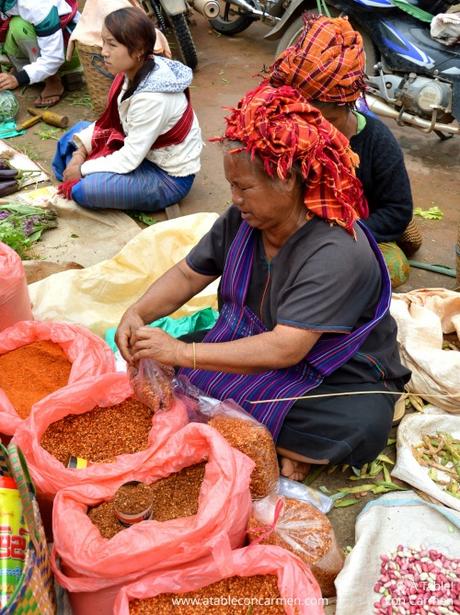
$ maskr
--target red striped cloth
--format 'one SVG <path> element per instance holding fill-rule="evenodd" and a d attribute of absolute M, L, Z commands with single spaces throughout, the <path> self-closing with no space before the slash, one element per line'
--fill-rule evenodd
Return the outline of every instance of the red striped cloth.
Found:
<path fill-rule="evenodd" d="M 358 156 L 351 151 L 348 140 L 293 88 L 289 86 L 274 88 L 267 83 L 263 83 L 246 94 L 226 120 L 227 124 L 224 138 L 241 142 L 242 146 L 232 151 L 245 151 L 260 158 L 268 175 L 285 180 L 295 165 L 299 169 L 305 184 L 304 203 L 310 216 L 314 215 L 341 226 L 353 234 L 353 225 L 358 217 L 367 217 L 368 211 L 361 184 L 354 174 L 359 160 Z"/>
<path fill-rule="evenodd" d="M 347 103 L 355 101 L 365 89 L 365 56 L 361 34 L 354 30 L 347 19 L 341 18 L 333 19 L 319 16 L 314 18 L 306 19 L 304 29 L 294 45 L 286 49 L 269 69 L 269 79 L 273 86 L 290 85 L 299 91 L 307 100 L 337 103 Z"/>

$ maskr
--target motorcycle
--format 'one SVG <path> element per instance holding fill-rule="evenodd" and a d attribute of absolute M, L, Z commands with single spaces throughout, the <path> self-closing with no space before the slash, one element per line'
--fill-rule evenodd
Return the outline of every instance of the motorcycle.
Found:
<path fill-rule="evenodd" d="M 197 51 L 192 37 L 187 19 L 189 8 L 188 3 L 184 0 L 141 0 L 142 5 L 147 14 L 155 20 L 158 28 L 166 35 L 168 30 L 172 30 L 183 60 L 190 68 L 195 69 L 198 63 Z"/>
<path fill-rule="evenodd" d="M 326 0 L 325 4 L 332 16 L 347 15 L 355 29 L 362 34 L 366 56 L 366 66 L 368 90 L 366 101 L 371 111 L 379 115 L 395 119 L 401 125 L 410 125 L 427 132 L 433 132 L 443 139 L 460 133 L 460 61 L 460 46 L 448 47 L 430 38 L 429 25 L 418 17 L 423 13 L 421 6 L 440 12 L 456 2 L 426 2 L 414 0 L 400 0 L 397 4 L 391 0 Z M 312 0 L 230 0 L 225 2 L 218 16 L 210 20 L 212 27 L 221 33 L 230 36 L 243 31 L 255 21 L 260 20 L 273 26 L 265 38 L 278 41 L 277 55 L 294 42 L 304 26 L 303 15 L 317 13 L 314 7 L 323 4 Z"/>

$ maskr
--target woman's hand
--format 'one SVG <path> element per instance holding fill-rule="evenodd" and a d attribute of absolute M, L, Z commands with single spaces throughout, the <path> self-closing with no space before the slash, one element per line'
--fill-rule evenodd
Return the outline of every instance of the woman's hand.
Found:
<path fill-rule="evenodd" d="M 171 336 L 160 329 L 145 326 L 138 328 L 134 334 L 134 345 L 131 352 L 133 360 L 136 364 L 141 358 L 149 358 L 170 366 L 181 366 L 181 358 L 187 345 Z"/>
<path fill-rule="evenodd" d="M 145 326 L 145 322 L 144 321 L 134 308 L 129 308 L 123 316 L 117 329 L 115 336 L 115 341 L 124 359 L 131 365 L 133 361 L 133 348 L 135 341 L 135 335 L 136 331 Z"/>
<path fill-rule="evenodd" d="M 3 90 L 11 90 L 16 89 L 19 85 L 17 78 L 12 74 L 8 73 L 0 73 L 0 91 Z"/>
<path fill-rule="evenodd" d="M 78 180 L 82 179 L 81 170 L 82 163 L 78 160 L 73 160 L 73 158 L 64 171 L 63 176 L 64 181 Z"/>

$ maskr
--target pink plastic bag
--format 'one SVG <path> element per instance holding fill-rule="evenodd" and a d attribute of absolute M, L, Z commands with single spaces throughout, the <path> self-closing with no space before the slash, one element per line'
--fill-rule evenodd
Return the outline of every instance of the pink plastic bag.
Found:
<path fill-rule="evenodd" d="M 110 486 L 120 481 L 125 482 L 126 477 L 146 463 L 150 456 L 163 446 L 170 436 L 183 427 L 187 421 L 186 409 L 182 403 L 176 399 L 171 410 L 153 416 L 147 449 L 133 454 L 119 455 L 113 463 L 95 463 L 81 469 L 69 469 L 39 445 L 41 438 L 49 425 L 70 414 L 81 414 L 91 410 L 97 406 L 105 407 L 121 403 L 133 394 L 127 375 L 123 373 L 109 373 L 72 384 L 53 393 L 33 406 L 31 414 L 27 420 L 23 422 L 16 432 L 14 440 L 26 457 L 33 480 L 40 495 L 53 496 L 62 488 L 90 483 L 95 486 L 102 482 Z"/>
<path fill-rule="evenodd" d="M 98 375 L 115 371 L 115 359 L 110 347 L 100 338 L 84 327 L 57 322 L 21 321 L 1 332 L 0 339 L 0 355 L 34 342 L 47 340 L 58 344 L 62 349 L 72 364 L 69 380 L 69 384 Z M 18 415 L 4 391 L 0 388 L 0 432 L 13 436 L 17 429 L 24 421 Z"/>
<path fill-rule="evenodd" d="M 5 244 L 0 241 L 0 331 L 8 327 L 21 320 L 33 320 L 25 273 L 20 257 L 15 251 Z"/>
<path fill-rule="evenodd" d="M 247 457 L 231 447 L 216 431 L 205 425 L 189 424 L 170 438 L 168 442 L 136 471 L 125 477 L 103 484 L 84 485 L 60 491 L 55 498 L 53 514 L 53 531 L 54 537 L 53 568 L 59 583 L 77 595 L 70 596 L 75 612 L 85 613 L 86 604 L 93 604 L 96 595 L 104 606 L 103 612 L 110 613 L 115 595 L 114 588 L 159 569 L 178 566 L 209 555 L 222 541 L 234 548 L 242 546 L 245 539 L 245 531 L 251 508 L 249 485 L 253 462 Z M 86 513 L 89 507 L 113 498 L 118 487 L 128 479 L 150 483 L 207 459 L 204 478 L 201 488 L 197 515 L 161 522 L 151 520 L 138 523 L 120 532 L 109 540 L 103 538 Z M 57 567 L 55 561 L 56 554 L 61 557 L 62 571 Z M 83 596 L 80 592 L 91 592 Z"/>
<path fill-rule="evenodd" d="M 192 592 L 231 576 L 247 576 L 272 574 L 277 576 L 280 595 L 286 601 L 284 605 L 287 615 L 324 615 L 323 600 L 317 583 L 307 565 L 286 550 L 275 546 L 253 545 L 230 553 L 221 560 L 225 563 L 225 570 L 211 558 L 195 565 L 165 571 L 161 574 L 148 575 L 139 581 L 123 588 L 116 598 L 113 613 L 117 615 L 129 615 L 129 601 L 133 599 L 146 599 L 165 593 L 179 593 Z M 232 607 L 228 606 L 228 612 L 232 613 Z"/>

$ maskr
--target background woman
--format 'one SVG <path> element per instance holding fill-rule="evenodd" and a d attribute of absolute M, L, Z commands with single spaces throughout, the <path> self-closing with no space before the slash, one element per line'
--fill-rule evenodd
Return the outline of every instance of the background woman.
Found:
<path fill-rule="evenodd" d="M 65 65 L 65 44 L 78 19 L 78 0 L 0 0 L 0 39 L 3 51 L 8 57 L 14 68 L 12 72 L 0 74 L 0 90 L 16 88 L 45 81 L 45 87 L 33 104 L 37 107 L 48 107 L 58 104 L 65 90 L 58 71 L 72 72 L 80 66 L 76 53 Z"/>
<path fill-rule="evenodd" d="M 349 139 L 351 148 L 359 155 L 360 161 L 356 174 L 362 183 L 369 208 L 369 215 L 365 222 L 384 253 L 394 288 L 405 282 L 409 274 L 409 265 L 404 254 L 394 242 L 399 242 L 409 256 L 421 246 L 421 236 L 413 223 L 412 237 L 402 237 L 412 218 L 413 208 L 411 189 L 401 148 L 390 130 L 377 118 L 357 111 L 355 103 L 365 90 L 364 74 L 365 56 L 361 34 L 353 29 L 347 19 L 340 18 L 332 19 L 321 16 L 306 21 L 304 30 L 294 45 L 283 52 L 269 70 L 269 81 L 273 86 L 291 85 L 320 110 L 323 115 Z"/>
<path fill-rule="evenodd" d="M 100 119 L 80 131 L 75 127 L 61 139 L 53 165 L 57 177 L 66 181 L 61 186 L 62 193 L 84 207 L 128 209 L 156 211 L 179 201 L 189 192 L 196 173 L 200 170 L 201 134 L 198 122 L 191 106 L 188 88 L 192 80 L 192 71 L 181 63 L 151 55 L 155 45 L 155 29 L 150 19 L 139 8 L 125 8 L 113 12 L 106 17 L 102 33 L 103 45 L 102 52 L 107 70 L 116 75 L 109 94 L 107 107 Z M 73 132 L 73 141 L 68 140 Z"/>
<path fill-rule="evenodd" d="M 375 458 L 384 447 L 391 427 L 395 397 L 384 393 L 402 390 L 409 373 L 399 362 L 395 323 L 389 313 L 390 284 L 383 258 L 368 230 L 356 223 L 358 210 L 362 208 L 362 189 L 354 174 L 355 157 L 349 150 L 347 140 L 291 87 L 274 88 L 264 83 L 244 97 L 227 121 L 224 167 L 234 202 L 184 260 L 163 275 L 123 316 L 115 338 L 124 357 L 132 363 L 147 356 L 169 365 L 180 366 L 196 386 L 218 399 L 232 398 L 270 429 L 282 458 L 282 474 L 301 480 L 309 463 L 348 463 L 358 466 Z M 171 313 L 219 276 L 220 319 L 200 343 L 175 340 L 161 330 L 142 326 L 155 319 Z M 329 395 L 320 399 L 284 400 L 309 393 Z M 352 394 L 357 391 L 380 391 L 370 396 Z M 350 396 L 334 397 L 337 393 L 348 392 Z"/>

